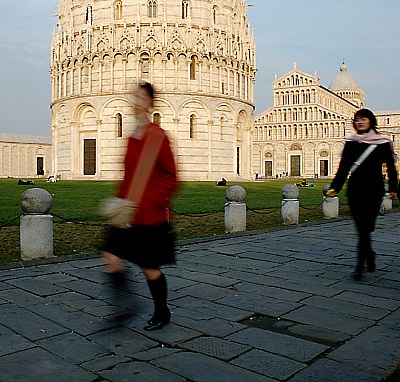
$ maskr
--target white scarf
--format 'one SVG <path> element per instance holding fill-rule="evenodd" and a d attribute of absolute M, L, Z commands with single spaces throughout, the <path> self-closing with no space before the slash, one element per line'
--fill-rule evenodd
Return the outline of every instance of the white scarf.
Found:
<path fill-rule="evenodd" d="M 379 135 L 372 129 L 371 128 L 368 132 L 361 134 L 354 134 L 345 140 L 350 141 L 354 141 L 362 143 L 375 144 L 381 144 L 389 142 L 392 143 L 392 141 L 387 137 L 380 135 Z"/>
<path fill-rule="evenodd" d="M 391 140 L 387 137 L 378 134 L 372 129 L 370 129 L 367 133 L 359 134 L 354 134 L 346 139 L 346 141 L 354 141 L 362 143 L 373 144 L 377 145 L 378 144 L 389 143 L 390 145 L 391 150 L 393 154 L 394 161 L 396 162 L 398 159 L 395 153 L 394 154 L 393 144 L 392 140 Z"/>

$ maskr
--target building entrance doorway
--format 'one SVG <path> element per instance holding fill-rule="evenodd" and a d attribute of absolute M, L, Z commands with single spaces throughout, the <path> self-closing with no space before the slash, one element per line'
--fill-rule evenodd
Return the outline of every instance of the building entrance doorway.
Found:
<path fill-rule="evenodd" d="M 328 160 L 320 160 L 320 176 L 327 176 L 329 175 L 328 166 Z"/>
<path fill-rule="evenodd" d="M 96 173 L 96 139 L 84 139 L 84 159 L 83 157 L 84 165 L 84 175 L 95 175 Z"/>
<path fill-rule="evenodd" d="M 42 157 L 37 157 L 37 175 L 44 175 L 44 158 Z"/>
<path fill-rule="evenodd" d="M 265 169 L 264 167 L 265 172 L 265 176 L 268 177 L 272 177 L 272 161 L 265 161 Z"/>
<path fill-rule="evenodd" d="M 300 168 L 301 160 L 301 156 L 299 155 L 292 155 L 290 158 L 290 176 L 292 176 L 297 177 L 301 175 Z"/>

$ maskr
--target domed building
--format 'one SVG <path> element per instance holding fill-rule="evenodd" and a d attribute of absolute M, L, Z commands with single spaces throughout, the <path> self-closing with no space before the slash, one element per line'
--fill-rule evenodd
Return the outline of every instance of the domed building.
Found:
<path fill-rule="evenodd" d="M 329 89 L 341 97 L 356 105 L 359 109 L 364 107 L 364 92 L 359 86 L 355 79 L 347 72 L 347 67 L 344 62 L 340 68 L 340 72 L 329 85 Z"/>
<path fill-rule="evenodd" d="M 82 179 L 113 180 L 122 178 L 122 162 L 127 137 L 132 133 L 134 126 L 132 95 L 136 84 L 143 80 L 154 84 L 157 94 L 151 118 L 165 129 L 170 136 L 181 180 L 216 180 L 223 177 L 229 180 L 251 177 L 252 137 L 254 103 L 255 51 L 254 37 L 247 18 L 247 5 L 245 0 L 60 0 L 57 29 L 54 34 L 51 49 L 53 169 L 55 175 L 63 179 Z"/>
<path fill-rule="evenodd" d="M 354 113 L 364 105 L 364 93 L 360 88 L 357 83 L 347 71 L 347 67 L 343 64 L 340 68 L 340 72 L 330 84 L 329 89 L 321 85 L 318 77 L 298 70 L 295 63 L 294 69 L 273 81 L 274 105 L 256 117 L 253 141 L 253 168 L 258 177 L 274 178 L 283 176 L 304 177 L 330 177 L 334 176 L 340 160 L 346 137 L 353 133 L 352 120 Z"/>

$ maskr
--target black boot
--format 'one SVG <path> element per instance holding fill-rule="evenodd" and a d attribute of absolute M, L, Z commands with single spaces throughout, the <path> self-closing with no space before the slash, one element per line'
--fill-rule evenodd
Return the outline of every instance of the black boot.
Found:
<path fill-rule="evenodd" d="M 356 267 L 354 272 L 353 273 L 353 278 L 355 281 L 359 281 L 362 277 L 364 269 L 364 266 L 369 254 L 372 250 L 371 248 L 370 235 L 368 232 L 361 231 L 359 233 L 358 250 L 358 254 Z"/>
<path fill-rule="evenodd" d="M 363 272 L 364 265 L 365 259 L 360 257 L 360 253 L 359 255 L 356 267 L 352 275 L 354 281 L 358 281 L 361 280 Z"/>
<path fill-rule="evenodd" d="M 149 331 L 161 329 L 162 327 L 170 322 L 171 313 L 167 305 L 167 284 L 165 276 L 162 273 L 162 276 L 155 280 L 147 280 L 151 295 L 153 299 L 154 305 L 154 313 L 152 317 L 144 328 L 144 330 Z"/>
<path fill-rule="evenodd" d="M 120 292 L 126 285 L 126 280 L 125 273 L 123 272 L 112 272 L 114 273 L 108 272 L 110 273 L 106 273 L 107 277 L 109 278 L 117 292 Z"/>
<path fill-rule="evenodd" d="M 113 289 L 112 302 L 114 313 L 110 318 L 116 325 L 121 325 L 131 318 L 132 314 L 130 310 L 131 309 L 126 306 L 131 303 L 127 299 L 127 294 L 125 290 L 127 283 L 125 275 L 125 272 L 111 272 L 106 274 L 112 285 Z M 125 310 L 120 311 L 124 308 Z"/>

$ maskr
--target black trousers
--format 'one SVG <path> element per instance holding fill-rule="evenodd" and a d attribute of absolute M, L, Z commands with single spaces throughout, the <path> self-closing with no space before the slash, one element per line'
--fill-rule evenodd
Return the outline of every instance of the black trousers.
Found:
<path fill-rule="evenodd" d="M 363 198 L 349 198 L 350 210 L 354 220 L 358 234 L 357 261 L 357 271 L 362 272 L 365 261 L 373 263 L 375 254 L 372 249 L 371 244 L 371 234 L 374 230 L 377 217 L 378 216 L 382 198 L 377 196 L 377 197 L 367 199 Z"/>

